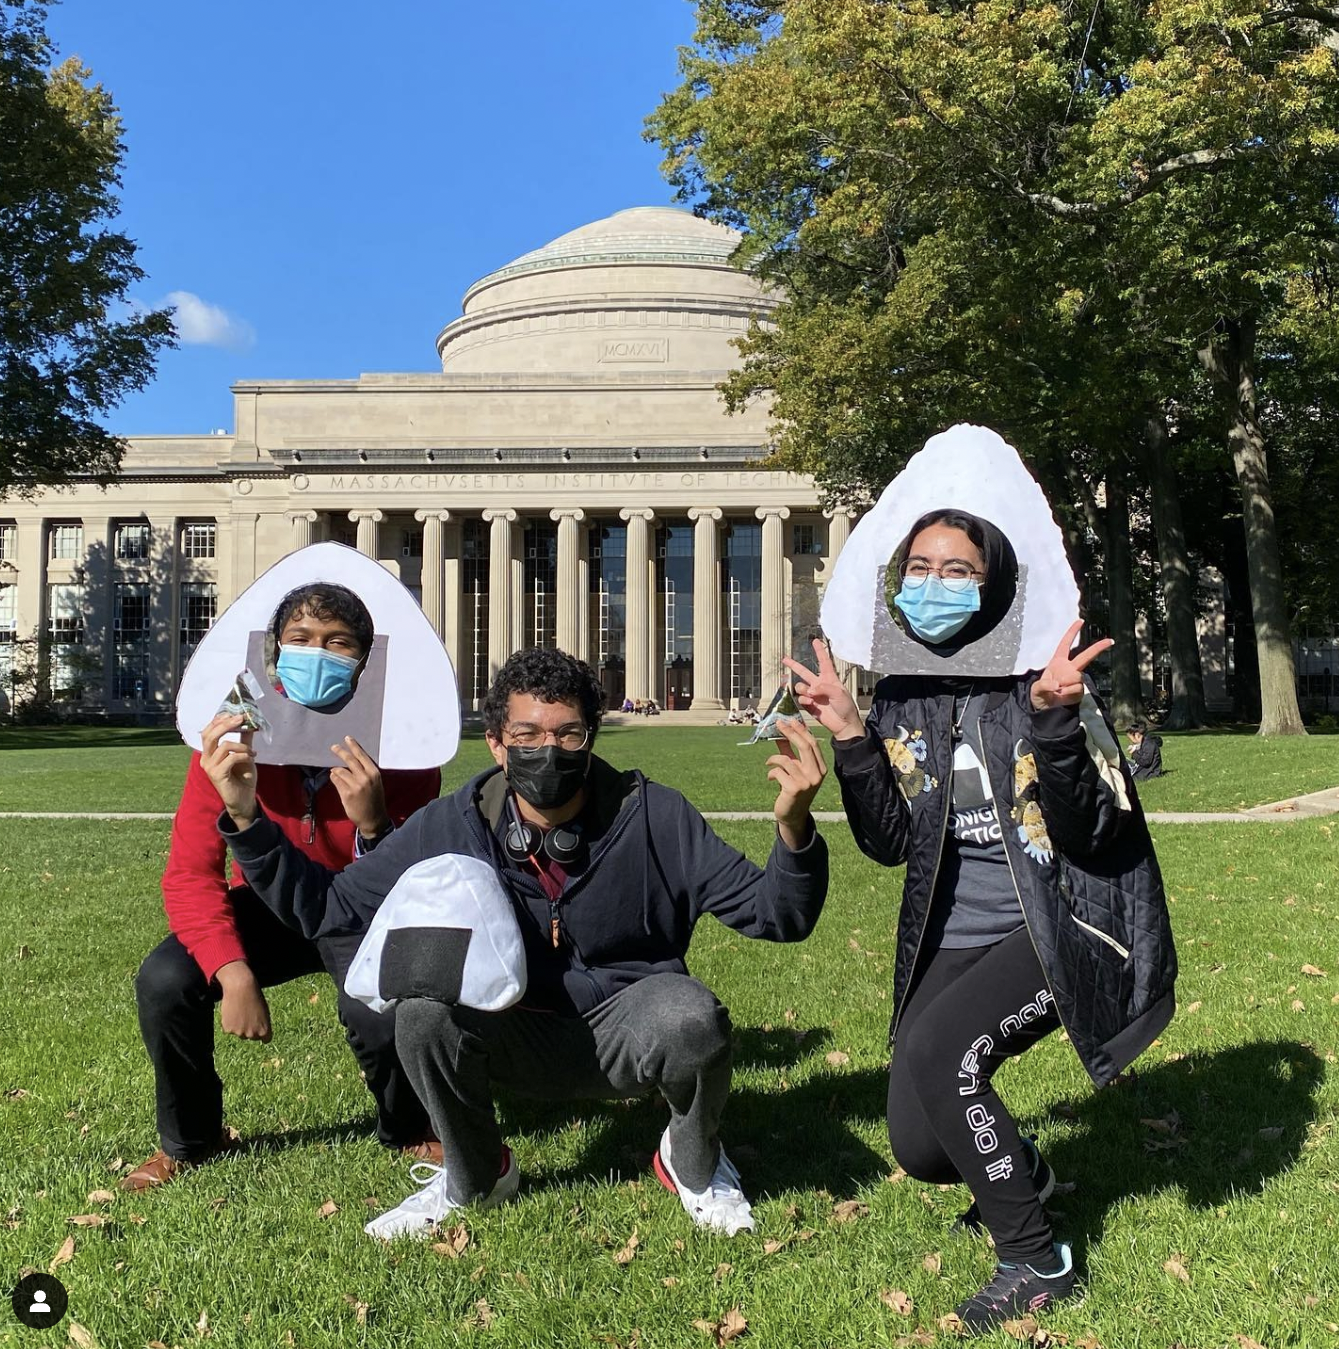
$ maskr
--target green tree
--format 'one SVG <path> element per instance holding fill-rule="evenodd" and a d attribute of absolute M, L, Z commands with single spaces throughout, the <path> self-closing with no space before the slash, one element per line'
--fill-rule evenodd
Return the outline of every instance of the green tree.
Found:
<path fill-rule="evenodd" d="M 1277 0 L 1117 0 L 1071 9 L 1047 0 L 987 0 L 971 6 L 927 0 L 700 0 L 697 42 L 682 54 L 683 81 L 651 119 L 672 183 L 707 214 L 748 231 L 739 258 L 785 292 L 773 325 L 752 331 L 727 395 L 735 404 L 764 393 L 771 399 L 781 460 L 814 473 L 836 495 L 883 480 L 928 433 L 953 420 L 985 420 L 1010 435 L 1038 469 L 1083 444 L 1104 473 L 1133 473 L 1126 495 L 1151 489 L 1172 647 L 1186 718 L 1203 715 L 1193 651 L 1193 588 L 1177 512 L 1174 439 L 1156 431 L 1197 382 L 1197 352 L 1223 368 L 1217 400 L 1242 490 L 1264 699 L 1263 732 L 1299 731 L 1286 612 L 1255 389 L 1254 333 L 1273 323 L 1289 282 L 1333 248 L 1337 75 L 1329 11 L 1289 9 Z"/>
<path fill-rule="evenodd" d="M 126 291 L 145 275 L 135 262 L 135 243 L 109 226 L 116 213 L 123 148 L 120 119 L 110 97 L 74 58 L 50 69 L 53 47 L 44 30 L 45 7 L 27 0 L 0 0 L 0 494 L 28 495 L 86 474 L 103 481 L 118 469 L 125 444 L 97 423 L 97 418 L 152 377 L 157 351 L 172 343 L 173 329 L 168 312 L 129 313 Z"/>

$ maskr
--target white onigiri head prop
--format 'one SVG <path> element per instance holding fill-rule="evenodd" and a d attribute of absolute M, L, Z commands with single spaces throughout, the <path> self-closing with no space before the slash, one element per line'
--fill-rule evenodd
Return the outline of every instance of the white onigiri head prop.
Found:
<path fill-rule="evenodd" d="M 1079 617 L 1079 593 L 1064 549 L 1063 536 L 1043 493 L 1014 448 L 989 428 L 961 424 L 931 438 L 884 491 L 875 505 L 857 524 L 839 555 L 822 603 L 821 624 L 836 656 L 880 674 L 997 677 L 1045 668 L 1065 632 Z M 894 554 L 921 515 L 937 509 L 959 509 L 990 522 L 1009 539 L 1018 561 L 1018 583 L 1013 603 L 992 630 L 948 655 L 937 655 L 904 633 L 890 613 L 886 585 Z"/>
<path fill-rule="evenodd" d="M 288 554 L 254 581 L 222 614 L 201 641 L 184 672 L 177 699 L 177 726 L 188 746 L 201 749 L 201 734 L 241 674 L 271 730 L 268 737 L 257 735 L 254 745 L 259 763 L 339 766 L 328 746 L 344 735 L 353 735 L 383 769 L 435 769 L 455 755 L 460 735 L 460 704 L 455 673 L 443 645 L 411 593 L 379 563 L 354 549 L 325 541 Z M 275 688 L 265 666 L 265 640 L 282 599 L 297 588 L 321 582 L 340 585 L 359 596 L 371 616 L 375 637 L 354 693 L 336 715 L 305 707 L 284 697 Z"/>

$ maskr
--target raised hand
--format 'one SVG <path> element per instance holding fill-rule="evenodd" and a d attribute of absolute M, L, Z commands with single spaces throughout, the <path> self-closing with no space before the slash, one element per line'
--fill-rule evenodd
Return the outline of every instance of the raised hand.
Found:
<path fill-rule="evenodd" d="M 241 715 L 222 713 L 213 718 L 202 733 L 201 764 L 221 798 L 226 812 L 239 827 L 246 828 L 256 817 L 257 766 L 252 743 L 254 732 L 243 730 L 239 741 L 224 741 L 222 737 L 241 728 L 244 719 Z"/>
<path fill-rule="evenodd" d="M 1104 638 L 1075 653 L 1071 653 L 1071 649 L 1083 626 L 1081 621 L 1076 621 L 1065 634 L 1050 661 L 1032 687 L 1031 698 L 1034 709 L 1041 710 L 1056 706 L 1075 705 L 1081 701 L 1084 692 L 1083 673 L 1093 660 L 1114 645 L 1113 639 Z"/>
<path fill-rule="evenodd" d="M 777 783 L 779 789 L 774 811 L 783 842 L 793 850 L 804 847 L 809 840 L 812 827 L 811 814 L 812 802 L 826 775 L 827 769 L 818 743 L 803 723 L 795 719 L 779 719 L 776 724 L 788 743 L 789 751 L 772 755 L 766 760 L 768 779 Z"/>
<path fill-rule="evenodd" d="M 342 745 L 332 745 L 331 749 L 345 766 L 332 768 L 330 778 L 338 792 L 346 814 L 365 840 L 376 838 L 390 826 L 381 774 L 378 766 L 353 737 L 346 736 Z"/>
<path fill-rule="evenodd" d="M 802 710 L 814 717 L 837 739 L 845 740 L 864 736 L 864 723 L 855 701 L 841 680 L 826 644 L 822 639 L 814 639 L 813 646 L 817 663 L 817 674 L 790 657 L 783 657 L 782 664 L 800 678 L 794 687 L 796 699 Z"/>

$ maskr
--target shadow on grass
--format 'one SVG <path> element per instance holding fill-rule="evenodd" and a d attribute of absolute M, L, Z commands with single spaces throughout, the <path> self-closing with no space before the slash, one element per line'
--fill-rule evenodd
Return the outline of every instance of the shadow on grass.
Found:
<path fill-rule="evenodd" d="M 0 727 L 0 750 L 111 748 L 134 748 L 182 745 L 181 737 L 175 727 L 73 726 Z"/>
<path fill-rule="evenodd" d="M 1051 1116 L 1076 1123 L 1080 1131 L 1046 1150 L 1059 1181 L 1074 1181 L 1075 1191 L 1051 1200 L 1057 1231 L 1081 1248 L 1101 1239 L 1109 1209 L 1123 1198 L 1175 1189 L 1193 1209 L 1211 1210 L 1239 1195 L 1258 1194 L 1269 1181 L 1296 1165 L 1317 1112 L 1315 1097 L 1324 1076 L 1324 1063 L 1308 1044 L 1277 1039 L 1197 1054 L 1141 1072 L 1075 1103 L 1062 1102 L 1051 1108 Z"/>

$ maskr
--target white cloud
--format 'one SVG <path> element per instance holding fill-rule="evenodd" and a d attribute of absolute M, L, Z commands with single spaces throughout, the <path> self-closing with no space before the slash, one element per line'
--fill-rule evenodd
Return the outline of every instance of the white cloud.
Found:
<path fill-rule="evenodd" d="M 183 344 L 212 346 L 237 351 L 249 348 L 255 343 L 255 330 L 246 321 L 188 291 L 172 291 L 165 297 L 164 305 L 173 310 L 173 319 L 179 339 Z"/>

